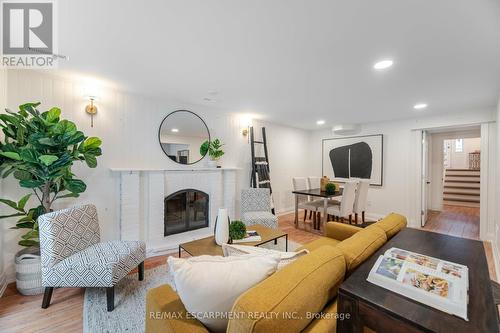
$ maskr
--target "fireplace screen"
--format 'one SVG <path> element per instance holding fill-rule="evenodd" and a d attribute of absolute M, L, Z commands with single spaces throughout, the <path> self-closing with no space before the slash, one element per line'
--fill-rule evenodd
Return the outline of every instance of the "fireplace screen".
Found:
<path fill-rule="evenodd" d="M 164 236 L 166 236 L 183 232 L 208 227 L 209 225 L 209 197 L 207 193 L 192 189 L 186 189 L 173 193 L 164 199 Z"/>

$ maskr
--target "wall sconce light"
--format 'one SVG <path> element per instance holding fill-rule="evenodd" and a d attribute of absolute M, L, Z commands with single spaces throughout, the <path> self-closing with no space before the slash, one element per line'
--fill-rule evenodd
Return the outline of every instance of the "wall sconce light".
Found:
<path fill-rule="evenodd" d="M 93 118 L 95 114 L 96 114 L 98 110 L 94 103 L 96 99 L 96 97 L 94 96 L 88 96 L 89 101 L 90 99 L 90 104 L 88 104 L 85 108 L 86 113 L 90 114 L 91 118 L 91 127 L 93 127 Z"/>
<path fill-rule="evenodd" d="M 240 124 L 241 132 L 244 137 L 247 137 L 249 133 L 249 129 L 251 125 L 252 127 L 252 121 L 251 117 L 247 115 L 244 115 L 240 117 Z"/>

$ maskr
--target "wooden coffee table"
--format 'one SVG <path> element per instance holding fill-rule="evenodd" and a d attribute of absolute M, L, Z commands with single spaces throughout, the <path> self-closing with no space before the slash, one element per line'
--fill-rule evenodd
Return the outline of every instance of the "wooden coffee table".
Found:
<path fill-rule="evenodd" d="M 222 256 L 223 254 L 222 247 L 216 244 L 214 236 L 204 238 L 185 243 L 179 244 L 179 258 L 181 255 L 181 250 L 183 250 L 192 256 L 208 255 L 217 256 Z M 273 241 L 276 243 L 278 238 L 285 237 L 285 251 L 288 251 L 288 234 L 280 230 L 270 228 L 260 225 L 255 225 L 247 227 L 248 230 L 255 230 L 261 237 L 261 241 L 255 242 L 237 243 L 237 245 L 258 246 Z"/>
<path fill-rule="evenodd" d="M 365 325 L 377 332 L 395 333 L 402 332 L 438 332 L 443 333 L 498 332 L 497 313 L 497 308 L 493 298 L 487 262 L 482 242 L 468 239 L 459 238 L 421 230 L 405 228 L 392 238 L 371 257 L 357 268 L 340 286 L 338 300 L 338 313 L 350 313 L 350 319 L 337 320 L 337 333 L 362 333 Z M 370 271 L 378 257 L 391 247 L 397 247 L 437 258 L 462 264 L 469 267 L 469 297 L 468 312 L 469 322 L 373 284 L 366 280 Z"/>

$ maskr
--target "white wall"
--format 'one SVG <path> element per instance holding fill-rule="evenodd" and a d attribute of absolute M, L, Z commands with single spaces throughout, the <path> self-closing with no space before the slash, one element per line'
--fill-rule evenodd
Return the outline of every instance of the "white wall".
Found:
<path fill-rule="evenodd" d="M 7 70 L 3 69 L 0 69 L 0 107 L 1 113 L 7 106 Z M 5 282 L 4 265 L 1 255 L 0 258 L 0 298 L 5 288 Z M 0 220 L 0 253 L 3 254 L 5 250 L 4 248 L 4 244 L 5 224 L 3 220 Z M 2 185 L 0 181 L 0 197 L 3 197 Z"/>
<path fill-rule="evenodd" d="M 497 262 L 496 260 L 497 277 L 497 281 L 500 281 L 500 276 L 498 275 L 500 271 L 500 254 L 499 250 L 500 242 L 500 206 L 498 203 L 500 199 L 500 153 L 497 153 L 495 171 L 496 169 L 496 179 L 495 204 L 496 202 L 495 209 L 496 207 L 495 214 L 495 237 L 494 241 L 495 247 L 494 246 Z M 500 118 L 500 99 L 499 99 L 496 116 L 497 120 L 497 147 L 500 147 L 500 124 L 499 126 Z"/>
<path fill-rule="evenodd" d="M 306 130 L 298 129 L 260 121 L 254 121 L 254 128 L 256 136 L 256 140 L 261 140 L 261 126 L 265 126 L 268 146 L 271 182 L 273 190 L 273 197 L 277 212 L 281 213 L 294 210 L 294 202 L 292 193 L 292 177 L 305 177 L 319 174 L 312 173 L 310 161 L 310 142 L 311 132 Z M 256 146 L 256 156 L 264 156 L 261 144 Z"/>
<path fill-rule="evenodd" d="M 457 126 L 467 124 L 478 124 L 495 120 L 495 113 L 491 110 L 479 110 L 463 113 L 457 113 L 452 116 L 445 115 L 398 121 L 370 123 L 362 125 L 361 132 L 355 135 L 384 134 L 384 146 L 383 187 L 370 187 L 368 198 L 368 216 L 375 218 L 383 216 L 391 212 L 398 212 L 408 217 L 411 225 L 417 226 L 420 222 L 415 219 L 417 207 L 415 194 L 419 192 L 414 177 L 417 171 L 416 158 L 417 154 L 416 143 L 420 140 L 416 130 L 421 129 L 452 126 Z M 321 140 L 325 138 L 342 137 L 331 134 L 330 128 L 325 130 L 314 132 L 311 136 L 311 144 L 312 154 L 309 162 L 313 168 L 312 173 L 321 174 Z"/>

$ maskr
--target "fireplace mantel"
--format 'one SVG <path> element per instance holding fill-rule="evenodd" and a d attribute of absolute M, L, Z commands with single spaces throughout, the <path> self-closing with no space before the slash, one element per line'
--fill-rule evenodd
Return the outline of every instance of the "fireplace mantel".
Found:
<path fill-rule="evenodd" d="M 120 236 L 122 240 L 142 240 L 146 242 L 147 253 L 148 257 L 155 256 L 175 251 L 180 243 L 213 235 L 215 220 L 219 208 L 227 208 L 230 217 L 235 219 L 237 212 L 236 208 L 239 204 L 239 191 L 237 179 L 238 168 L 182 168 L 170 169 L 136 168 L 111 168 L 112 172 L 119 174 L 120 193 L 119 206 Z M 164 236 L 164 198 L 173 193 L 183 189 L 196 189 L 209 194 L 209 227 L 172 235 Z"/>
<path fill-rule="evenodd" d="M 235 171 L 240 170 L 240 168 L 232 167 L 210 168 L 191 168 L 187 167 L 183 168 L 151 168 L 131 167 L 113 167 L 109 169 L 114 172 L 125 172 L 129 171 L 133 172 L 142 171 L 159 171 L 192 172 L 196 172 L 217 171 Z"/>

